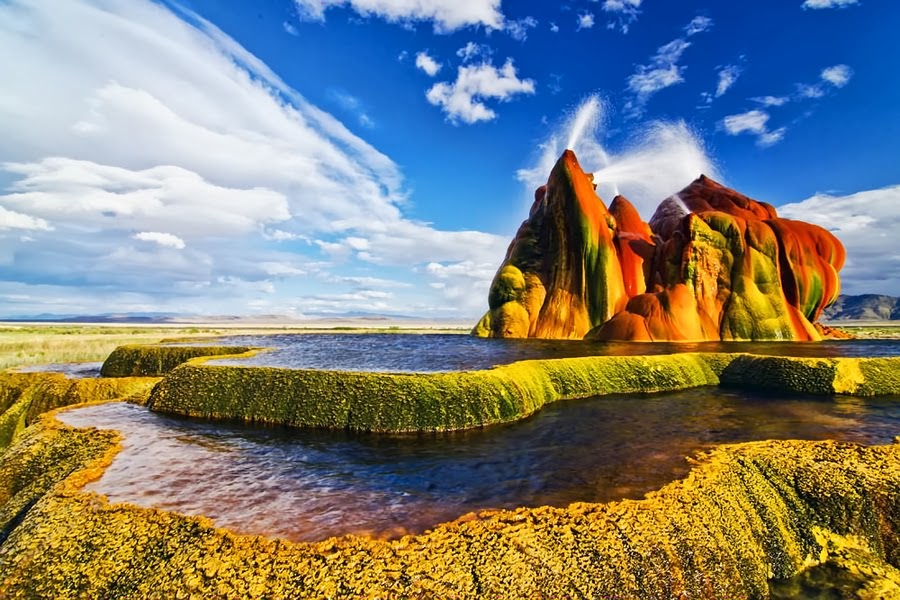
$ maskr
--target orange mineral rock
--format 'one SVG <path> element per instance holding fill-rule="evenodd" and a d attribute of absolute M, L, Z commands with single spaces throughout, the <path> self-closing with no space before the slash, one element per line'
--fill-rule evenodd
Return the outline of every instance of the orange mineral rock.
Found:
<path fill-rule="evenodd" d="M 819 340 L 822 335 L 812 324 L 839 293 L 838 273 L 845 259 L 844 248 L 832 234 L 816 225 L 779 218 L 774 206 L 751 199 L 702 175 L 680 192 L 662 202 L 648 224 L 626 198 L 617 195 L 608 210 L 595 192 L 592 175 L 583 173 L 573 152 L 566 151 L 553 169 L 547 184 L 537 190 L 529 218 L 522 224 L 491 287 L 488 312 L 473 330 L 476 335 L 499 337 L 583 338 L 636 341 L 769 340 Z"/>

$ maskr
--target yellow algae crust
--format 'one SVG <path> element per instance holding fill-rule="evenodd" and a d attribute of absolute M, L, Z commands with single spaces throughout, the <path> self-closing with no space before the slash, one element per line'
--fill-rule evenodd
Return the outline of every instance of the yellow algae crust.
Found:
<path fill-rule="evenodd" d="M 46 416 L 6 452 L 0 465 L 0 499 L 3 534 L 0 556 L 0 595 L 4 598 L 511 598 L 766 598 L 773 578 L 782 588 L 810 583 L 795 579 L 824 568 L 873 576 L 858 582 L 858 589 L 896 590 L 900 547 L 900 445 L 868 447 L 838 442 L 767 441 L 720 447 L 700 457 L 689 475 L 640 500 L 485 512 L 440 525 L 425 534 L 389 541 L 350 536 L 309 544 L 233 534 L 213 527 L 209 520 L 108 502 L 103 497 L 78 490 L 98 473 L 116 451 L 116 433 L 65 427 Z"/>
<path fill-rule="evenodd" d="M 443 373 L 376 373 L 206 365 L 194 360 L 173 369 L 152 392 L 148 406 L 157 411 L 196 417 L 273 424 L 383 432 L 442 431 L 478 427 L 525 418 L 553 401 L 616 393 L 657 392 L 720 384 L 735 387 L 795 393 L 822 394 L 880 395 L 900 393 L 900 357 L 817 359 L 706 353 L 687 353 L 661 356 L 609 356 L 523 361 L 486 370 Z"/>
<path fill-rule="evenodd" d="M 700 353 L 665 356 L 599 357 L 522 361 L 485 370 L 442 373 L 379 373 L 205 365 L 193 361 L 175 368 L 154 388 L 148 404 L 152 410 L 188 416 L 294 426 L 332 428 L 384 432 L 443 431 L 470 428 L 518 420 L 532 414 L 549 402 L 613 393 L 654 392 L 717 384 L 719 378 Z"/>
<path fill-rule="evenodd" d="M 185 346 L 163 345 L 120 345 L 107 357 L 101 368 L 101 377 L 128 377 L 135 376 L 156 377 L 164 375 L 179 365 L 196 358 L 246 354 L 252 352 L 253 348 L 238 346 Z"/>
<path fill-rule="evenodd" d="M 4 449 L 43 413 L 60 407 L 97 401 L 125 399 L 138 403 L 146 403 L 151 388 L 158 382 L 159 378 L 133 377 L 114 379 L 98 379 L 94 378 L 70 379 L 63 374 L 46 372 L 28 373 L 5 372 L 0 375 L 0 452 Z"/>

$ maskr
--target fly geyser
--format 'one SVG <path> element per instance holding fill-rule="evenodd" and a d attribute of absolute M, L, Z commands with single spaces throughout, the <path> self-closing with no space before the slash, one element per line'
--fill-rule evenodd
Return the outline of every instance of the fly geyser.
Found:
<path fill-rule="evenodd" d="M 615 196 L 608 209 L 596 193 L 592 175 L 583 172 L 573 151 L 566 150 L 553 168 L 547 184 L 538 188 L 529 216 L 521 225 L 491 286 L 488 311 L 472 332 L 483 337 L 588 339 L 628 341 L 820 340 L 822 328 L 814 324 L 822 311 L 837 298 L 845 251 L 840 242 L 827 230 L 808 223 L 779 218 L 774 206 L 751 199 L 702 175 L 683 190 L 662 202 L 648 223 L 643 221 L 634 206 L 623 196 Z"/>

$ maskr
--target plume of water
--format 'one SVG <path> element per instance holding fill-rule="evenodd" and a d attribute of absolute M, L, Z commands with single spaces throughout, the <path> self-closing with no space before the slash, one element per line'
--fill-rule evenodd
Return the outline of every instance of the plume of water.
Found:
<path fill-rule="evenodd" d="M 545 182 L 556 160 L 567 147 L 575 152 L 583 169 L 587 172 L 593 172 L 598 194 L 608 204 L 619 193 L 629 198 L 646 220 L 652 214 L 658 204 L 687 185 L 702 173 L 717 179 L 717 169 L 696 134 L 682 121 L 654 121 L 641 125 L 619 151 L 609 151 L 602 145 L 603 125 L 606 119 L 606 106 L 598 96 L 590 96 L 540 147 L 541 152 L 537 162 L 532 168 L 520 170 L 517 176 L 532 190 Z M 564 147 L 561 140 L 567 140 Z"/>

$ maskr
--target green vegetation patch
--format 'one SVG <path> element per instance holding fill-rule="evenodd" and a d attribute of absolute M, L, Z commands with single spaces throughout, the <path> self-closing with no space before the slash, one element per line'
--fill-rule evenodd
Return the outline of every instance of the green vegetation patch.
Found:
<path fill-rule="evenodd" d="M 347 428 L 354 430 L 385 432 L 440 431 L 470 428 L 517 420 L 528 416 L 553 401 L 612 393 L 653 392 L 716 384 L 719 379 L 700 354 L 687 354 L 670 356 L 602 357 L 523 361 L 482 371 L 401 374 L 185 364 L 173 370 L 152 392 L 148 406 L 157 411 L 205 418 L 229 419 L 303 427 Z"/>
<path fill-rule="evenodd" d="M 151 388 L 158 382 L 158 378 L 82 379 L 71 379 L 60 373 L 23 373 L 0 372 L 0 451 L 6 448 L 21 433 L 42 414 L 60 407 L 97 401 L 124 399 L 145 403 Z"/>
<path fill-rule="evenodd" d="M 723 386 L 774 391 L 825 395 L 840 394 L 866 396 L 900 394 L 900 357 L 878 358 L 808 358 L 738 355 L 721 371 L 721 382 Z"/>
<path fill-rule="evenodd" d="M 176 346 L 154 345 L 126 345 L 117 347 L 107 358 L 101 368 L 101 376 L 106 377 L 156 377 L 164 375 L 180 365 L 194 358 L 241 354 L 251 351 L 250 347 L 234 346 Z"/>
<path fill-rule="evenodd" d="M 352 535 L 308 544 L 234 534 L 214 527 L 209 520 L 123 504 L 109 504 L 103 497 L 79 491 L 79 486 L 98 475 L 115 451 L 115 433 L 78 430 L 41 420 L 0 460 L 0 522 L 5 536 L 0 543 L 0 587 L 5 598 L 458 598 L 570 598 L 574 597 L 689 598 L 768 598 L 770 579 L 779 580 L 779 591 L 799 573 L 809 574 L 797 585 L 825 589 L 834 563 L 849 573 L 870 573 L 879 578 L 878 585 L 855 579 L 869 590 L 892 590 L 900 557 L 900 446 L 867 447 L 837 442 L 769 441 L 721 447 L 700 457 L 689 475 L 638 501 L 487 511 L 438 526 L 426 533 L 388 541 Z"/>

